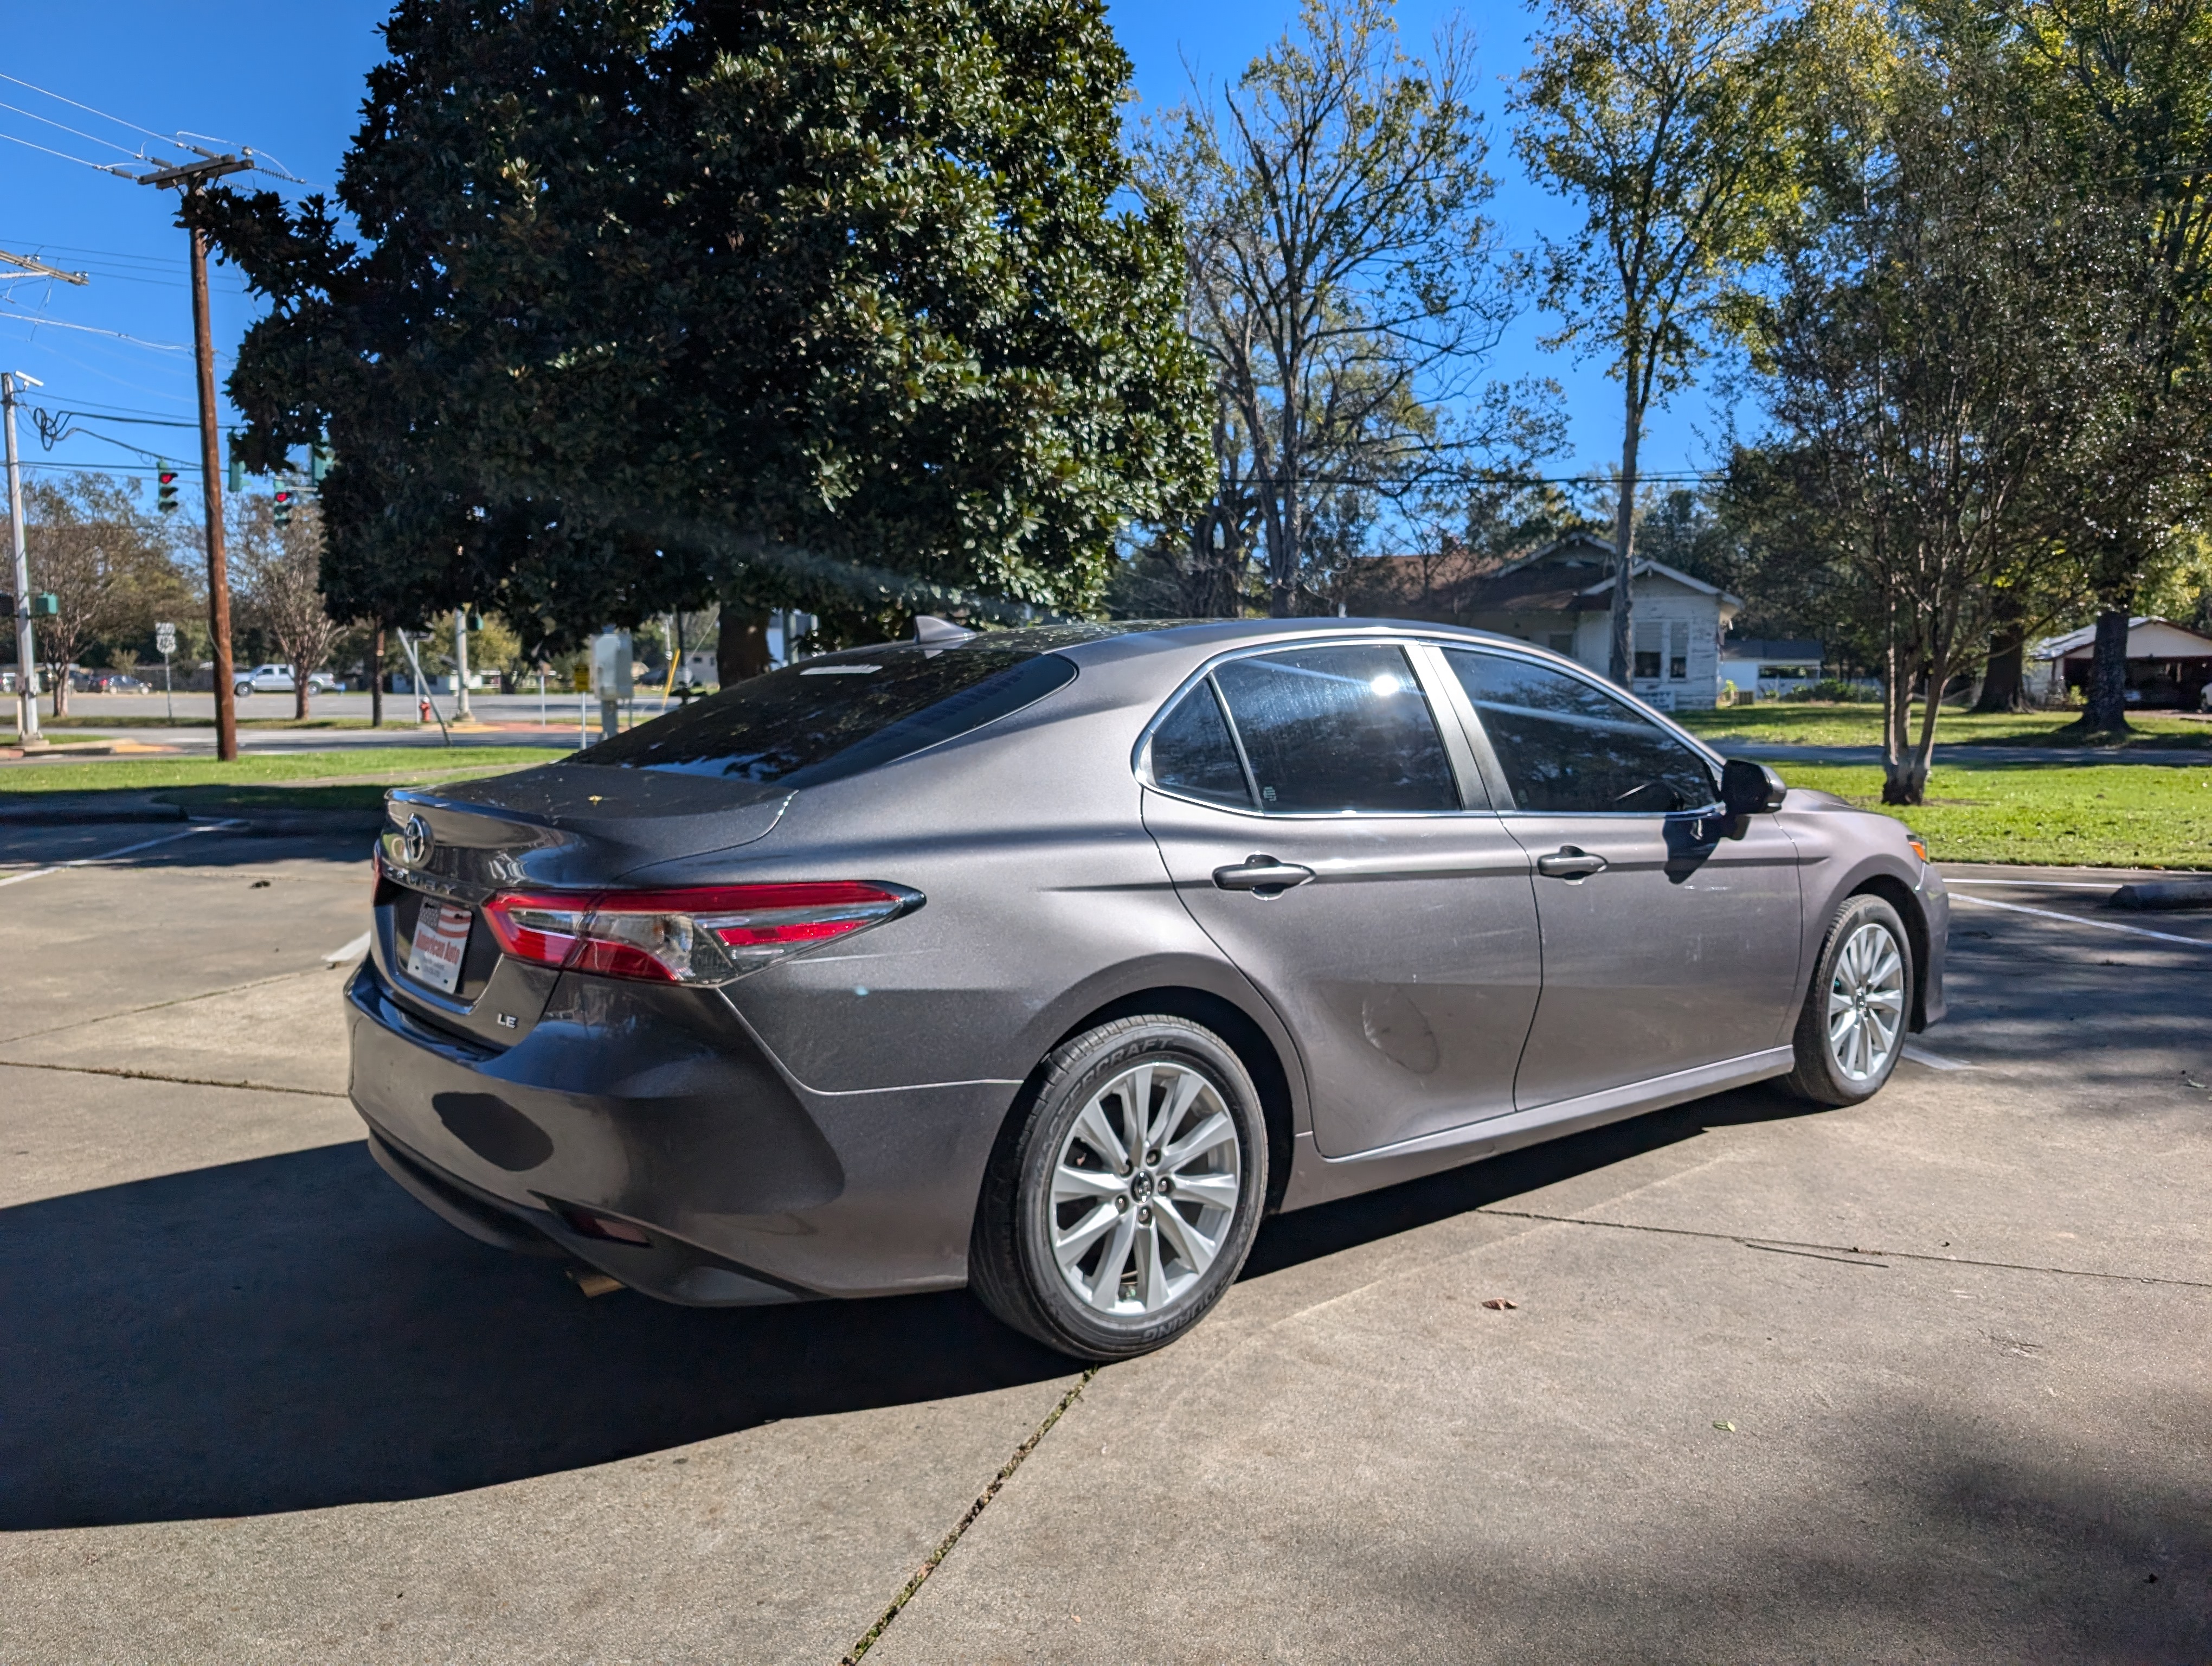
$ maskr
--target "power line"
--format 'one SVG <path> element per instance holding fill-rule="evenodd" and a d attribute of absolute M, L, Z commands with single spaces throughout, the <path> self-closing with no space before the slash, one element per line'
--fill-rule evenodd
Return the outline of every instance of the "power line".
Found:
<path fill-rule="evenodd" d="M 165 138 L 168 137 L 124 119 L 114 117 L 104 112 L 14 76 L 0 73 L 0 79 L 78 109 L 157 139 Z"/>
<path fill-rule="evenodd" d="M 74 128 L 15 106 L 0 100 L 0 108 L 56 128 L 64 132 L 116 150 L 125 155 L 137 157 L 138 152 L 94 135 Z"/>
<path fill-rule="evenodd" d="M 0 318 L 25 323 L 34 327 L 50 327 L 101 335 L 152 350 L 177 352 L 191 350 L 182 344 L 165 344 L 148 341 L 118 331 L 70 323 L 39 315 L 27 314 L 0 309 Z"/>
<path fill-rule="evenodd" d="M 146 415 L 122 415 L 117 408 L 102 408 L 86 401 L 72 400 L 66 408 L 56 401 L 21 401 L 38 411 L 59 412 L 64 419 L 76 414 L 76 408 L 82 407 L 100 420 L 134 425 L 198 429 L 197 421 Z M 221 425 L 234 431 L 244 428 L 243 423 Z"/>
<path fill-rule="evenodd" d="M 0 137 L 33 149 L 87 167 L 94 170 L 105 173 L 113 171 L 104 165 L 99 164 L 56 150 L 48 146 L 40 145 L 11 134 L 0 133 Z"/>

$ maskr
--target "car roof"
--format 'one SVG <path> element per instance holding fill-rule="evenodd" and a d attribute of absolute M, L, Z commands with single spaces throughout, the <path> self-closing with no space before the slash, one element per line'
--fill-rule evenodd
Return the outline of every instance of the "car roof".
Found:
<path fill-rule="evenodd" d="M 1037 637 L 1061 629 L 1072 633 L 1066 641 L 1038 642 L 1043 651 L 1060 651 L 1080 664 L 1125 660 L 1158 654 L 1188 656 L 1197 649 L 1200 657 L 1282 641 L 1416 635 L 1510 648 L 1569 666 L 1577 662 L 1520 639 L 1456 625 L 1419 620 L 1321 616 L 1307 617 L 1249 619 L 1188 619 L 1117 621 L 1099 624 L 1032 628 Z"/>

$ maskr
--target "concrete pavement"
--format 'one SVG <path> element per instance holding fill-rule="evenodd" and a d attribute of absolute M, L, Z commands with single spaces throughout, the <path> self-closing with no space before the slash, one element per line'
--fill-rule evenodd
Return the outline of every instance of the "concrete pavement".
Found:
<path fill-rule="evenodd" d="M 715 1314 L 577 1294 L 555 1263 L 502 1256 L 446 1229 L 369 1165 L 343 1090 L 333 952 L 365 925 L 361 843 L 213 836 L 0 888 L 0 1661 L 836 1661 L 882 1620 L 935 1546 L 956 1542 L 873 1643 L 871 1661 L 2164 1661 L 2212 1653 L 2212 1242 L 2202 1197 L 2212 1156 L 2211 920 L 2106 911 L 2096 891 L 2126 877 L 1975 870 L 1954 916 L 1953 1018 L 1869 1105 L 1815 1114 L 1764 1088 L 1725 1096 L 1268 1225 L 1245 1281 L 1176 1348 L 1089 1377 L 1004 1332 L 963 1295 Z M 55 830 L 3 830 L 0 882 L 33 871 Z M 1034 1441 L 979 1515 L 972 1503 Z"/>

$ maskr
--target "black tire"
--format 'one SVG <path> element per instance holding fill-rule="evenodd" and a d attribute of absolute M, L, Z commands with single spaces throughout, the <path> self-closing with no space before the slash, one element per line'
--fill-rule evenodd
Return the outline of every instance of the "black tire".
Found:
<path fill-rule="evenodd" d="M 1793 1037 L 1796 1064 L 1784 1083 L 1788 1091 L 1824 1106 L 1840 1107 L 1862 1103 L 1880 1091 L 1893 1073 L 1909 1033 L 1916 978 L 1911 938 L 1895 909 L 1879 896 L 1859 894 L 1846 899 L 1826 935 Z M 1828 1024 L 1830 994 L 1841 992 L 1838 980 L 1852 981 L 1842 965 L 1847 948 L 1871 927 L 1887 934 L 1898 960 L 1901 978 L 1894 1035 L 1885 1054 L 1868 1069 L 1857 1072 L 1839 1057 Z"/>
<path fill-rule="evenodd" d="M 987 1172 L 971 1241 L 969 1274 L 974 1292 L 1000 1320 L 1054 1348 L 1084 1360 L 1103 1362 L 1134 1357 L 1166 1345 L 1205 1316 L 1235 1279 L 1256 1236 L 1267 1189 L 1267 1136 L 1260 1098 L 1238 1055 L 1214 1033 L 1181 1017 L 1151 1015 L 1115 1020 L 1071 1040 L 1048 1056 L 1032 1090 L 1010 1116 Z M 1085 1275 L 1081 1265 L 1064 1274 L 1052 1247 L 1062 1211 L 1073 1211 L 1075 1226 L 1091 1220 L 1085 1198 L 1055 1203 L 1051 1194 L 1061 1156 L 1091 1102 L 1134 1067 L 1154 1063 L 1203 1079 L 1200 1097 L 1160 1141 L 1161 1155 L 1170 1158 L 1179 1128 L 1187 1142 L 1198 1136 L 1202 1119 L 1224 1114 L 1237 1135 L 1233 1155 L 1221 1141 L 1204 1160 L 1220 1168 L 1200 1176 L 1225 1200 L 1231 1172 L 1236 1178 L 1233 1212 L 1214 1237 L 1213 1258 L 1200 1271 L 1180 1260 L 1173 1243 L 1216 1208 L 1188 1196 L 1162 1201 L 1174 1184 L 1170 1163 L 1157 1165 L 1170 1184 L 1116 1203 L 1123 1216 L 1173 1208 L 1184 1229 L 1172 1233 L 1164 1222 L 1151 1228 L 1151 1243 L 1168 1244 L 1166 1267 L 1182 1267 L 1182 1287 L 1162 1304 L 1145 1311 L 1105 1311 L 1083 1298 L 1069 1280 Z M 1101 1268 L 1123 1229 L 1109 1219 L 1095 1251 L 1085 1252 Z M 1109 1132 L 1125 1132 L 1127 1115 L 1117 1097 L 1106 1101 Z M 1131 1181 L 1150 1187 L 1156 1168 L 1140 1160 L 1130 1166 Z M 1167 1117 L 1168 1086 L 1150 1092 L 1158 1116 Z M 1141 1304 L 1138 1271 L 1129 1276 L 1130 1302 Z M 1097 1180 L 1112 1186 L 1115 1174 L 1098 1166 Z M 1114 1292 L 1124 1287 L 1119 1262 L 1115 1262 Z M 1086 1147 L 1076 1155 L 1094 1164 Z"/>

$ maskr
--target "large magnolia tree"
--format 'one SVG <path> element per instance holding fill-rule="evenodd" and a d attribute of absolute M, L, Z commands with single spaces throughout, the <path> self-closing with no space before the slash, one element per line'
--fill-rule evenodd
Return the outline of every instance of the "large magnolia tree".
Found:
<path fill-rule="evenodd" d="M 246 336 L 229 389 L 246 416 L 251 465 L 326 440 L 325 588 L 337 613 L 411 623 L 455 604 L 497 608 L 536 646 L 720 596 L 726 658 L 742 660 L 769 605 L 802 605 L 855 629 L 900 611 L 1080 610 L 1099 598 L 1121 527 L 1167 512 L 1203 476 L 1203 394 L 1181 324 L 1182 252 L 1174 210 L 1132 202 L 1117 129 L 1130 71 L 1096 0 L 792 0 L 755 5 L 691 0 L 401 0 L 337 188 L 359 239 L 341 232 L 338 205 L 213 192 L 196 211 L 273 312 Z"/>

